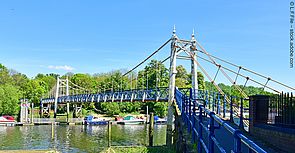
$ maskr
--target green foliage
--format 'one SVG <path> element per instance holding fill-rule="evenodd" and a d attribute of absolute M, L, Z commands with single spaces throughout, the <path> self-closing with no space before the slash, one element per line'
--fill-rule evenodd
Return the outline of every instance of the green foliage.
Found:
<path fill-rule="evenodd" d="M 35 80 L 39 80 L 44 82 L 45 84 L 43 85 L 47 86 L 46 89 L 47 87 L 47 92 L 49 92 L 56 83 L 56 78 L 59 76 L 56 74 L 45 74 L 47 75 L 41 74 L 37 74 L 37 77 L 36 75 Z"/>
<path fill-rule="evenodd" d="M 13 115 L 17 113 L 19 106 L 18 104 L 19 100 L 19 93 L 17 88 L 11 85 L 7 84 L 5 85 L 1 85 L 0 88 L 0 115 L 8 114 L 9 115 Z"/>
<path fill-rule="evenodd" d="M 108 103 L 110 102 L 102 102 L 101 105 L 102 110 L 107 114 L 112 116 L 113 115 L 117 115 L 121 112 L 120 109 L 119 104 L 114 102 Z"/>
<path fill-rule="evenodd" d="M 144 68 L 145 69 L 138 72 L 138 88 L 141 89 L 161 87 L 168 87 L 169 79 L 169 75 L 168 70 L 165 66 L 165 65 L 161 63 L 162 62 L 155 60 L 153 60 Z"/>
<path fill-rule="evenodd" d="M 4 65 L 0 64 L 0 84 L 3 84 L 12 83 L 12 81 L 13 81 L 11 76 L 9 75 L 9 71 Z"/>
<path fill-rule="evenodd" d="M 198 78 L 197 76 L 198 85 L 198 89 L 205 89 L 206 87 L 203 74 L 201 72 L 197 72 Z"/>
<path fill-rule="evenodd" d="M 79 74 L 74 74 L 71 78 L 70 76 L 70 81 L 77 85 L 82 87 L 86 89 L 89 89 L 91 93 L 96 91 L 93 91 L 94 87 L 95 89 L 96 83 L 94 79 L 92 79 L 92 77 L 90 75 L 86 74 L 82 74 L 78 73 Z"/>
<path fill-rule="evenodd" d="M 26 85 L 24 89 L 25 91 L 25 98 L 26 98 L 30 101 L 28 102 L 32 102 L 37 106 L 39 104 L 40 100 L 40 98 L 47 92 L 45 91 L 49 91 L 49 87 L 48 86 L 44 81 L 36 79 L 32 80 L 30 80 Z"/>
<path fill-rule="evenodd" d="M 168 103 L 160 102 L 156 102 L 154 105 L 153 110 L 156 116 L 157 115 L 161 117 L 165 117 L 167 115 L 168 111 Z"/>
<path fill-rule="evenodd" d="M 189 76 L 185 68 L 181 65 L 180 65 L 176 67 L 177 72 L 175 81 L 175 85 L 180 88 L 185 88 L 190 86 L 190 82 L 188 81 L 190 81 Z"/>
<path fill-rule="evenodd" d="M 84 116 L 88 114 L 88 111 L 86 109 L 82 108 L 82 115 L 84 115 Z"/>

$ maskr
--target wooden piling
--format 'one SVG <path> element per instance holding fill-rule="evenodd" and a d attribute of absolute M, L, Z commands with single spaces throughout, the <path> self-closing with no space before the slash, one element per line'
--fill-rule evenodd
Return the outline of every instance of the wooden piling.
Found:
<path fill-rule="evenodd" d="M 154 125 L 154 114 L 152 113 L 150 113 L 149 128 L 149 146 L 153 146 L 153 141 L 154 129 L 153 131 Z"/>
<path fill-rule="evenodd" d="M 54 123 L 53 121 L 51 125 L 53 125 L 51 127 L 52 139 L 54 139 Z"/>
<path fill-rule="evenodd" d="M 31 123 L 35 123 L 33 121 L 34 115 L 33 117 L 34 113 L 33 115 L 34 111 L 34 103 L 31 103 Z"/>
<path fill-rule="evenodd" d="M 109 120 L 108 125 L 108 147 L 111 147 L 111 123 Z"/>

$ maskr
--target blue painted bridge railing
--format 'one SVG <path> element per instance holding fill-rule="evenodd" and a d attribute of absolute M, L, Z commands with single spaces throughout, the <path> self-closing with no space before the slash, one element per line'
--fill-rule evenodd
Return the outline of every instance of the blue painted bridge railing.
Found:
<path fill-rule="evenodd" d="M 57 102 L 60 103 L 74 103 L 95 102 L 121 102 L 126 101 L 128 102 L 139 101 L 143 102 L 148 101 L 155 101 L 157 102 L 168 101 L 168 88 L 158 88 L 154 89 L 138 89 L 119 91 L 110 91 L 101 93 L 87 94 L 79 94 L 75 95 L 63 96 L 58 97 Z M 47 104 L 56 102 L 54 97 L 49 97 L 51 98 L 45 98 L 41 99 L 41 104 Z"/>
<path fill-rule="evenodd" d="M 239 126 L 239 128 L 249 131 L 249 107 L 245 107 L 249 105 L 249 99 L 239 98 L 241 97 L 232 96 L 224 94 L 223 95 L 218 92 L 214 91 L 204 90 L 192 90 L 189 88 L 179 88 L 177 89 L 183 93 L 181 94 L 183 94 L 189 97 L 190 96 L 194 99 L 202 99 L 204 102 L 204 106 L 209 110 L 214 112 L 220 117 L 225 120 L 228 120 L 233 123 Z M 191 111 L 193 110 L 189 110 L 187 111 Z"/>
<path fill-rule="evenodd" d="M 210 109 L 206 107 L 206 98 L 202 98 L 201 93 L 193 93 L 193 90 L 191 89 L 186 90 L 176 89 L 175 95 L 177 106 L 181 113 L 181 117 L 185 124 L 189 133 L 191 134 L 192 138 L 192 143 L 197 143 L 197 149 L 199 153 L 205 152 L 209 153 L 220 152 L 224 153 L 229 152 L 237 153 L 246 152 L 253 152 L 262 153 L 266 152 L 260 147 L 248 138 L 238 129 L 233 128 L 227 121 L 221 119 L 215 112 Z M 197 96 L 192 94 L 198 94 Z"/>

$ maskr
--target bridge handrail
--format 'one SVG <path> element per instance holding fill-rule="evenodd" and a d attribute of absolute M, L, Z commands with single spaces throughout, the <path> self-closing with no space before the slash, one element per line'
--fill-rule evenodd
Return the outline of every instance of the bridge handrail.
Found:
<path fill-rule="evenodd" d="M 201 152 L 203 148 L 206 152 L 214 152 L 214 145 L 218 148 L 220 152 L 225 152 L 224 148 L 220 145 L 218 141 L 215 137 L 214 134 L 214 130 L 219 128 L 214 125 L 214 122 L 218 123 L 219 126 L 223 127 L 233 135 L 234 141 L 235 142 L 234 147 L 232 151 L 235 152 L 241 152 L 241 143 L 245 144 L 247 148 L 251 151 L 262 153 L 266 152 L 260 147 L 251 140 L 244 135 L 239 129 L 236 129 L 231 126 L 223 120 L 212 111 L 206 108 L 201 102 L 205 103 L 205 99 L 199 100 L 201 99 L 195 100 L 193 99 L 190 93 L 190 97 L 187 96 L 187 94 L 183 94 L 180 90 L 176 89 L 175 95 L 178 106 L 182 114 L 181 116 L 182 116 L 188 126 L 188 132 L 192 131 L 193 136 L 193 141 L 195 142 L 194 136 L 195 134 L 198 138 L 198 143 L 202 145 L 198 145 L 198 151 Z M 201 118 L 203 117 L 203 109 L 206 114 L 209 114 L 210 119 L 209 120 L 209 124 L 208 128 L 204 125 Z M 209 140 L 208 145 L 207 147 L 202 137 L 202 129 L 204 129 L 208 134 L 209 132 Z M 195 107 L 197 106 L 199 109 L 199 117 L 196 116 L 196 112 L 197 114 Z M 197 120 L 199 126 L 198 130 L 195 126 Z M 187 108 L 187 105 L 189 105 L 189 108 Z M 199 147 L 199 146 L 203 146 L 204 147 Z M 193 106 L 193 110 L 191 109 Z"/>

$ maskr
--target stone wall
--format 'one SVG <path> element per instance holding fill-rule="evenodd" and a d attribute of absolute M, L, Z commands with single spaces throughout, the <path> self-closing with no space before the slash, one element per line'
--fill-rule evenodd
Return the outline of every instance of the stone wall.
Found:
<path fill-rule="evenodd" d="M 268 124 L 267 123 L 267 117 L 265 120 L 265 112 L 269 110 L 265 110 L 263 109 L 268 109 L 268 107 L 261 107 L 261 103 L 262 104 L 268 105 L 269 100 L 269 96 L 255 95 L 257 96 L 250 96 L 249 115 L 250 120 L 249 129 L 250 135 L 251 135 L 264 142 L 276 148 L 285 152 L 295 152 L 295 129 L 276 126 Z"/>
<path fill-rule="evenodd" d="M 295 150 L 295 129 L 291 129 L 287 128 L 273 126 L 269 125 L 265 125 L 261 124 L 260 126 L 259 124 L 253 126 L 250 134 L 261 140 L 262 140 L 268 144 L 272 145 L 281 150 L 288 152 L 294 152 Z"/>

